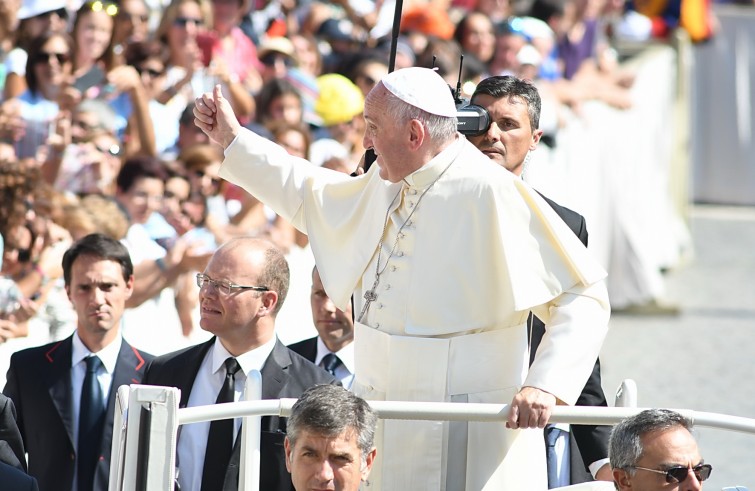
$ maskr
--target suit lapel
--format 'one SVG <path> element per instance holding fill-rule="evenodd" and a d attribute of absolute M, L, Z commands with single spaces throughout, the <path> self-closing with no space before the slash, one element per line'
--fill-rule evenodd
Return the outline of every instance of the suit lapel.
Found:
<path fill-rule="evenodd" d="M 181 408 L 187 407 L 190 394 L 196 377 L 203 360 L 209 350 L 215 342 L 215 337 L 212 337 L 210 340 L 193 348 L 186 352 L 186 362 L 182 370 L 175 373 L 171 374 L 171 379 L 175 384 L 181 391 L 179 406 Z"/>
<path fill-rule="evenodd" d="M 71 377 L 72 337 L 70 337 L 54 345 L 45 354 L 45 358 L 42 362 L 43 368 L 46 372 L 48 392 L 59 414 L 71 444 L 72 448 L 76 448 L 73 435 L 73 403 Z"/>
<path fill-rule="evenodd" d="M 288 349 L 277 339 L 273 350 L 263 366 L 261 371 L 262 379 L 262 399 L 277 399 L 283 388 L 286 385 L 288 377 L 288 368 L 291 364 L 291 360 Z"/>

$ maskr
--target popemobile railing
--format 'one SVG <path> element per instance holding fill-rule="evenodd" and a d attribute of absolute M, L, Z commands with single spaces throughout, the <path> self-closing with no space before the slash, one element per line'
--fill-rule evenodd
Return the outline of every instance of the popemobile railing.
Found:
<path fill-rule="evenodd" d="M 295 399 L 261 400 L 261 378 L 258 372 L 253 372 L 247 379 L 245 391 L 246 400 L 232 403 L 185 408 L 179 408 L 180 390 L 176 388 L 141 385 L 121 386 L 117 393 L 111 461 L 109 491 L 170 491 L 174 489 L 178 429 L 180 425 L 231 418 L 242 418 L 239 491 L 259 491 L 260 422 L 263 415 L 289 417 Z M 368 401 L 381 419 L 398 419 L 496 422 L 506 420 L 508 409 L 507 404 L 407 402 L 403 401 Z M 616 407 L 557 406 L 553 411 L 549 422 L 557 423 L 612 425 L 645 409 L 636 407 L 637 391 L 633 381 L 626 379 L 617 392 Z M 674 409 L 688 418 L 698 427 L 706 427 L 755 434 L 755 419 L 682 409 Z M 614 489 L 611 483 L 591 483 L 563 488 L 569 490 Z M 746 488 L 724 488 L 731 491 Z"/>

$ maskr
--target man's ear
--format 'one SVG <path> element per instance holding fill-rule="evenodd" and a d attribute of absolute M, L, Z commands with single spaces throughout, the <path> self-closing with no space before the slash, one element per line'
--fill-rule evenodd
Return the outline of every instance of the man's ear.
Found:
<path fill-rule="evenodd" d="M 530 147 L 529 146 L 530 151 L 534 151 L 537 147 L 540 141 L 543 134 L 543 130 L 538 129 L 533 132 Z"/>
<path fill-rule="evenodd" d="M 373 448 L 367 455 L 365 460 L 365 464 L 361 471 L 361 480 L 366 481 L 368 477 L 374 462 L 375 456 L 376 458 L 377 449 Z"/>
<path fill-rule="evenodd" d="M 285 437 L 284 441 L 285 461 L 286 467 L 288 472 L 291 473 L 292 471 L 291 467 L 293 454 L 291 445 L 288 437 Z"/>
<path fill-rule="evenodd" d="M 612 473 L 615 485 L 620 490 L 629 490 L 633 489 L 632 486 L 631 477 L 627 471 L 623 469 L 612 469 Z"/>
<path fill-rule="evenodd" d="M 424 125 L 420 121 L 416 119 L 412 119 L 409 123 L 409 141 L 410 149 L 415 150 L 421 147 L 427 137 Z"/>
<path fill-rule="evenodd" d="M 271 315 L 277 305 L 279 297 L 277 292 L 273 291 L 262 292 L 261 299 L 262 297 L 262 303 L 259 309 L 265 309 L 267 315 Z"/>

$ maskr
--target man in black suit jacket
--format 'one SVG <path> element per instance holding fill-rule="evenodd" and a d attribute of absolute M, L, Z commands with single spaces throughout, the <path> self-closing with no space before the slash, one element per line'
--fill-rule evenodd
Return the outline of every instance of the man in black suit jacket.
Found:
<path fill-rule="evenodd" d="M 127 251 L 121 243 L 99 234 L 92 234 L 76 242 L 64 255 L 63 266 L 66 291 L 77 313 L 77 330 L 72 336 L 62 341 L 21 351 L 12 356 L 4 393 L 13 400 L 18 412 L 18 423 L 29 457 L 29 473 L 36 478 L 42 491 L 107 490 L 108 483 L 115 395 L 120 385 L 138 383 L 151 356 L 132 347 L 121 338 L 120 320 L 133 287 L 133 267 Z M 83 391 L 87 359 L 95 355 L 101 362 L 95 376 L 103 399 L 95 428 L 84 436 L 92 442 L 94 454 L 90 462 L 79 458 L 79 417 L 81 412 L 80 395 Z"/>
<path fill-rule="evenodd" d="M 25 453 L 23 442 L 16 420 L 16 412 L 15 407 L 11 399 L 0 393 L 0 461 L 25 472 L 27 469 Z"/>
<path fill-rule="evenodd" d="M 20 470 L 9 465 L 3 462 L 0 462 L 0 481 L 3 491 L 38 491 L 38 486 L 36 481 L 33 477 L 29 476 Z"/>
<path fill-rule="evenodd" d="M 520 177 L 529 158 L 529 153 L 537 147 L 543 132 L 539 129 L 540 97 L 536 88 L 531 84 L 511 76 L 498 76 L 485 79 L 477 87 L 470 102 L 488 110 L 491 123 L 486 132 L 480 135 L 470 137 L 470 141 L 495 162 Z M 588 464 L 597 479 L 611 481 L 612 477 L 608 463 L 608 441 L 610 430 L 609 426 L 573 425 L 570 429 L 570 484 L 594 480 L 587 470 Z M 594 368 L 576 404 L 584 406 L 608 406 L 601 386 L 599 361 L 597 359 Z M 588 236 L 584 217 L 544 197 L 546 201 L 587 247 Z M 545 333 L 545 327 L 542 321 L 530 314 L 529 324 L 531 337 L 530 364 L 534 358 Z"/>
<path fill-rule="evenodd" d="M 181 408 L 215 403 L 225 380 L 232 379 L 234 400 L 240 399 L 246 377 L 253 369 L 262 371 L 262 399 L 297 398 L 311 385 L 337 383 L 332 376 L 283 346 L 275 336 L 275 318 L 287 294 L 289 279 L 288 265 L 281 252 L 268 241 L 244 237 L 231 240 L 214 253 L 204 273 L 197 275 L 200 289 L 200 327 L 216 336 L 205 343 L 156 358 L 148 367 L 144 384 L 171 386 L 181 388 Z M 236 438 L 220 477 L 210 482 L 202 482 L 212 456 L 227 449 L 210 443 L 214 433 L 211 423 L 198 423 L 181 427 L 177 448 L 178 481 L 182 491 L 234 490 L 238 488 L 240 452 L 240 439 Z M 286 427 L 285 418 L 263 417 L 262 422 L 260 489 L 272 491 L 293 491 L 293 486 L 285 465 L 284 442 Z M 229 360 L 236 360 L 241 369 L 233 375 L 226 375 Z M 233 425 L 233 434 L 238 435 L 239 421 Z"/>
<path fill-rule="evenodd" d="M 313 321 L 318 332 L 318 336 L 289 345 L 289 349 L 295 352 L 326 370 L 336 377 L 346 389 L 350 389 L 354 374 L 354 325 L 351 306 L 346 311 L 342 311 L 335 306 L 325 291 L 319 273 L 315 266 L 312 273 L 311 305 Z"/>

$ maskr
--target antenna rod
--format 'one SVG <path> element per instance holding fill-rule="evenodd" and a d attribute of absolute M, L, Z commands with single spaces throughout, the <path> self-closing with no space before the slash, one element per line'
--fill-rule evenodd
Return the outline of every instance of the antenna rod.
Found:
<path fill-rule="evenodd" d="M 463 61 L 464 55 L 462 54 L 464 53 L 460 54 L 460 60 L 458 77 L 457 86 L 455 94 L 455 102 L 457 103 L 461 102 L 461 83 L 462 73 Z"/>

